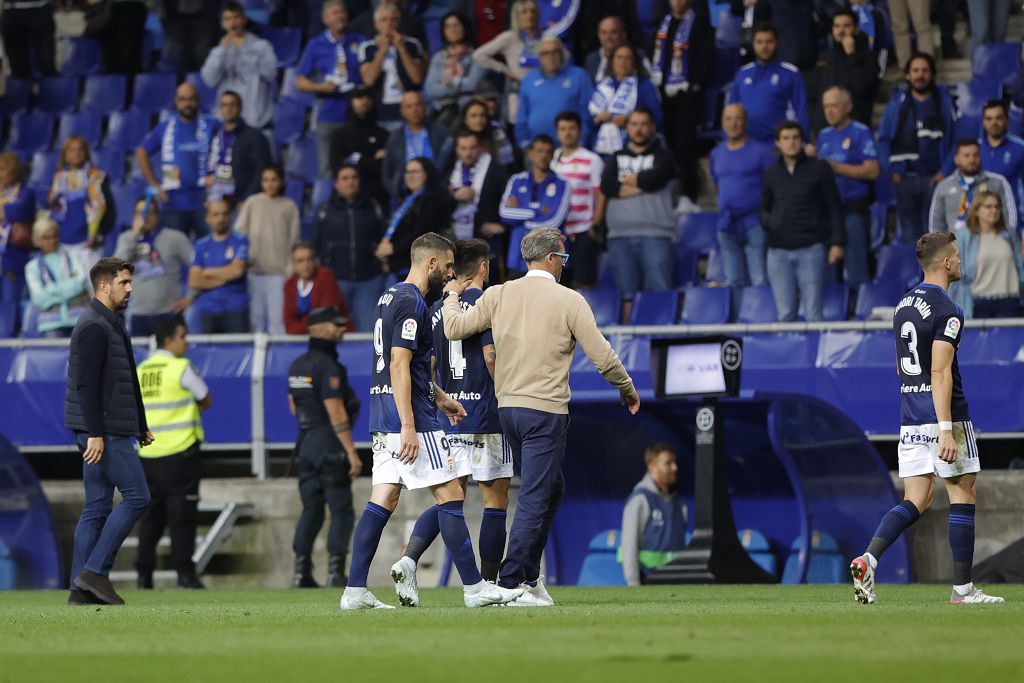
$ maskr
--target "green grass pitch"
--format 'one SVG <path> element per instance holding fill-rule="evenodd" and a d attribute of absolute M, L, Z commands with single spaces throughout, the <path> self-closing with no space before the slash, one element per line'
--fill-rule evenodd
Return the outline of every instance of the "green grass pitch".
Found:
<path fill-rule="evenodd" d="M 958 681 L 969 683 L 1024 681 L 1024 586 L 991 586 L 991 592 L 1008 598 L 1002 606 L 950 606 L 947 585 L 879 586 L 879 605 L 856 605 L 849 585 L 834 586 L 671 586 L 639 588 L 550 588 L 558 607 L 529 609 L 493 608 L 471 610 L 461 607 L 461 589 L 424 590 L 421 608 L 347 613 L 338 611 L 339 590 L 125 592 L 126 607 L 67 607 L 64 592 L 0 593 L 0 681 L 332 681 L 496 681 L 580 683 L 595 681 L 857 681 L 861 683 Z M 377 596 L 394 604 L 392 590 L 379 587 Z"/>

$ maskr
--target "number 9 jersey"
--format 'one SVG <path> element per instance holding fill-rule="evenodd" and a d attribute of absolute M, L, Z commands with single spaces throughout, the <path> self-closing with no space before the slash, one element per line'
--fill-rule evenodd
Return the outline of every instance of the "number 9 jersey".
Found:
<path fill-rule="evenodd" d="M 956 355 L 964 323 L 964 312 L 948 295 L 945 290 L 937 285 L 923 283 L 916 286 L 901 299 L 896 308 L 894 318 L 894 328 L 901 396 L 901 426 L 930 425 L 937 423 L 931 390 L 932 345 L 934 341 L 947 342 L 953 346 L 951 416 L 953 422 L 969 422 L 968 404 L 964 393 Z"/>

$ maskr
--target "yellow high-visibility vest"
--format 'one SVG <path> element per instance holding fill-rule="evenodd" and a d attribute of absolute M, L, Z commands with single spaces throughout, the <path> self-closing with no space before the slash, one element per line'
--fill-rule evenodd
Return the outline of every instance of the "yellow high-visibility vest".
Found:
<path fill-rule="evenodd" d="M 197 442 L 203 440 L 204 436 L 199 407 L 193 394 L 182 386 L 181 379 L 189 364 L 188 359 L 161 353 L 154 354 L 137 366 L 140 385 L 148 425 L 155 438 L 153 444 L 139 450 L 140 457 L 154 458 L 172 455 L 183 452 Z"/>

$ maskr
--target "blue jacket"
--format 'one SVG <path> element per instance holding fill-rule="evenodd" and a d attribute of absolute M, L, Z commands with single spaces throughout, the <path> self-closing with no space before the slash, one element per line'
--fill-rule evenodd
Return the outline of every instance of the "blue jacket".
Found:
<path fill-rule="evenodd" d="M 960 227 L 953 230 L 960 249 L 962 276 L 960 281 L 952 283 L 949 289 L 949 296 L 963 309 L 965 318 L 972 318 L 974 309 L 971 285 L 977 274 L 977 258 L 980 245 L 980 236 L 972 233 L 965 227 Z M 1024 295 L 1024 263 L 1021 251 L 1020 242 L 1007 232 L 1003 232 L 1003 236 L 1010 244 L 1013 250 L 1016 268 L 1021 285 L 1020 291 Z"/>
<path fill-rule="evenodd" d="M 592 126 L 588 108 L 593 92 L 593 86 L 587 71 L 568 63 L 558 74 L 549 78 L 539 69 L 529 71 L 521 82 L 518 112 L 515 127 L 516 139 L 521 148 L 527 146 L 536 135 L 544 133 L 557 141 L 555 119 L 561 111 L 574 111 L 581 116 L 583 124 L 583 141 L 589 145 Z"/>
<path fill-rule="evenodd" d="M 883 174 L 905 174 L 909 160 L 905 154 L 897 154 L 897 160 L 892 160 L 893 152 L 898 134 L 898 129 L 901 110 L 906 102 L 909 94 L 909 87 L 903 87 L 894 92 L 885 110 L 877 135 L 878 155 Z M 938 87 L 940 129 L 933 132 L 942 134 L 938 141 L 940 147 L 940 169 L 946 166 L 946 160 L 952 153 L 955 136 L 955 127 L 957 113 L 951 97 L 945 88 Z M 927 138 L 919 136 L 918 141 L 937 138 Z"/>
<path fill-rule="evenodd" d="M 508 267 L 514 270 L 526 270 L 526 266 L 520 254 L 519 247 L 523 237 L 532 229 L 544 227 L 563 229 L 569 211 L 571 191 L 564 179 L 552 172 L 540 183 L 535 182 L 531 173 L 527 171 L 512 176 L 509 180 L 500 203 L 499 216 L 503 224 L 510 228 L 509 249 L 507 261 Z M 508 207 L 507 203 L 510 197 L 515 197 L 519 207 Z"/>
<path fill-rule="evenodd" d="M 747 112 L 748 134 L 755 139 L 770 142 L 774 142 L 775 126 L 786 120 L 794 120 L 802 126 L 805 139 L 809 134 L 806 91 L 802 77 L 797 67 L 787 62 L 771 61 L 766 63 L 752 62 L 742 67 L 736 74 L 728 99 L 728 103 L 741 103 Z"/>

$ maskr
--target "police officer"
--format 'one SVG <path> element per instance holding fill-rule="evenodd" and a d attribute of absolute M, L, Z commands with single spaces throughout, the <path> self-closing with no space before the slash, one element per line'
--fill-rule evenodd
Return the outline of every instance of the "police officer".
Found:
<path fill-rule="evenodd" d="M 342 338 L 348 321 L 332 306 L 314 309 L 309 316 L 309 350 L 294 361 L 289 370 L 289 406 L 299 423 L 300 432 L 295 449 L 299 462 L 299 491 L 303 507 L 295 532 L 293 547 L 296 556 L 293 588 L 319 587 L 312 576 L 312 551 L 315 539 L 324 522 L 324 502 L 330 507 L 331 517 L 327 543 L 329 554 L 327 585 L 331 587 L 345 587 L 345 558 L 355 522 L 350 479 L 360 474 L 362 466 L 351 432 L 359 407 L 359 401 L 348 384 L 346 368 L 338 362 L 336 345 Z"/>
<path fill-rule="evenodd" d="M 152 589 L 156 557 L 156 547 L 166 525 L 170 528 L 172 562 L 177 572 L 177 583 L 180 588 L 197 589 L 205 588 L 196 574 L 192 557 L 195 545 L 199 483 L 199 449 L 204 436 L 200 412 L 211 407 L 212 399 L 207 385 L 185 355 L 188 351 L 187 328 L 179 318 L 160 321 L 155 330 L 157 350 L 137 368 L 147 420 L 157 440 L 139 454 L 151 494 L 151 501 L 140 522 L 137 568 L 139 589 Z"/>

